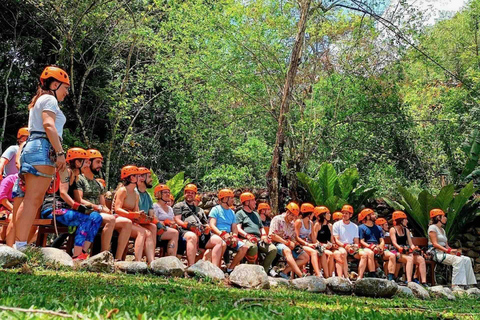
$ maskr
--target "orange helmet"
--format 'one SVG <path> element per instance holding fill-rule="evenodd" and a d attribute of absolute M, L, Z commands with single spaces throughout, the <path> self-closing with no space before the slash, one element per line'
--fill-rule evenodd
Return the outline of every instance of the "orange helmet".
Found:
<path fill-rule="evenodd" d="M 407 218 L 406 214 L 402 211 L 394 211 L 392 216 L 392 220 L 394 220 L 394 221 L 398 219 L 407 219 Z"/>
<path fill-rule="evenodd" d="M 103 159 L 103 157 L 99 150 L 93 149 L 88 149 L 87 152 L 89 159 L 99 158 Z"/>
<path fill-rule="evenodd" d="M 161 184 L 157 185 L 154 189 L 154 193 L 155 195 L 159 192 L 166 190 L 170 191 L 170 189 L 167 185 L 163 184 Z"/>
<path fill-rule="evenodd" d="M 234 192 L 230 189 L 221 189 L 218 194 L 218 199 L 220 200 L 226 197 L 234 197 Z"/>
<path fill-rule="evenodd" d="M 354 212 L 353 208 L 352 206 L 347 204 L 348 205 L 344 205 L 341 210 L 343 213 L 343 211 L 347 211 L 348 213 L 353 214 Z"/>
<path fill-rule="evenodd" d="M 246 201 L 253 200 L 255 200 L 255 196 L 250 192 L 245 192 L 240 195 L 240 201 L 242 204 Z"/>
<path fill-rule="evenodd" d="M 66 161 L 70 161 L 76 159 L 89 159 L 87 152 L 83 148 L 75 147 L 76 148 L 72 148 L 68 149 L 66 157 Z"/>
<path fill-rule="evenodd" d="M 198 193 L 195 197 L 195 201 L 201 202 L 202 200 L 202 198 Z"/>
<path fill-rule="evenodd" d="M 366 208 L 364 209 L 360 212 L 358 216 L 358 220 L 359 222 L 364 220 L 368 215 L 374 213 L 374 211 L 372 209 Z"/>
<path fill-rule="evenodd" d="M 436 216 L 441 215 L 445 215 L 444 211 L 441 209 L 432 209 L 430 212 L 430 218 L 434 218 Z"/>
<path fill-rule="evenodd" d="M 315 207 L 313 212 L 316 217 L 320 216 L 321 214 L 330 213 L 330 211 L 327 207 L 323 206 L 319 206 Z"/>
<path fill-rule="evenodd" d="M 138 174 L 138 167 L 133 165 L 126 165 L 128 166 L 124 166 L 121 170 L 121 178 L 122 180 L 127 178 L 128 177 L 132 175 L 134 175 Z"/>
<path fill-rule="evenodd" d="M 298 216 L 300 212 L 299 206 L 295 203 L 294 202 L 290 202 L 286 207 L 287 210 L 291 212 L 296 216 Z"/>
<path fill-rule="evenodd" d="M 151 173 L 150 169 L 149 169 L 145 167 L 139 167 L 138 170 L 138 174 L 146 174 Z"/>
<path fill-rule="evenodd" d="M 23 136 L 28 136 L 29 134 L 28 128 L 26 127 L 22 127 L 24 128 L 20 128 L 17 133 L 17 139 L 18 139 Z"/>
<path fill-rule="evenodd" d="M 106 183 L 104 179 L 99 178 L 95 179 L 105 188 L 106 188 Z"/>
<path fill-rule="evenodd" d="M 170 200 L 173 202 L 175 202 L 175 198 L 172 193 L 171 195 L 170 193 Z"/>
<path fill-rule="evenodd" d="M 259 203 L 257 209 L 258 211 L 263 210 L 270 210 L 271 208 L 268 203 Z"/>
<path fill-rule="evenodd" d="M 375 222 L 375 223 L 377 226 L 381 226 L 385 224 L 386 222 L 387 224 L 387 220 L 383 218 L 378 218 Z"/>
<path fill-rule="evenodd" d="M 341 212 L 337 211 L 333 213 L 333 220 L 336 221 L 341 220 L 343 218 L 343 214 Z"/>
<path fill-rule="evenodd" d="M 300 209 L 301 213 L 310 213 L 314 212 L 314 206 L 310 203 L 304 203 L 302 204 Z"/>
<path fill-rule="evenodd" d="M 196 185 L 194 184 L 187 184 L 184 189 L 184 192 L 189 191 L 194 191 L 192 192 L 197 193 L 198 190 Z"/>
<path fill-rule="evenodd" d="M 68 74 L 62 69 L 58 67 L 54 66 L 47 66 L 43 71 L 40 77 L 40 81 L 43 86 L 45 80 L 49 78 L 53 78 L 58 81 L 64 83 L 70 86 L 70 82 Z"/>

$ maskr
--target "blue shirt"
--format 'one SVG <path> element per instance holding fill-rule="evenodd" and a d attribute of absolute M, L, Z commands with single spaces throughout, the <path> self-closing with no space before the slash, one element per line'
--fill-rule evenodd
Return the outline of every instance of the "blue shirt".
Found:
<path fill-rule="evenodd" d="M 231 209 L 224 209 L 221 205 L 217 205 L 210 211 L 209 216 L 211 218 L 215 218 L 216 220 L 216 227 L 221 231 L 225 231 L 229 233 L 231 232 L 231 228 L 233 223 L 236 223 L 236 217 L 234 211 Z"/>
<path fill-rule="evenodd" d="M 359 239 L 363 239 L 365 242 L 375 244 L 379 244 L 381 238 L 384 238 L 383 231 L 380 226 L 374 225 L 371 227 L 369 227 L 364 224 L 363 224 L 359 226 Z"/>
<path fill-rule="evenodd" d="M 144 211 L 147 215 L 149 211 L 151 209 L 153 209 L 153 202 L 151 196 L 146 192 L 139 192 L 139 209 Z"/>

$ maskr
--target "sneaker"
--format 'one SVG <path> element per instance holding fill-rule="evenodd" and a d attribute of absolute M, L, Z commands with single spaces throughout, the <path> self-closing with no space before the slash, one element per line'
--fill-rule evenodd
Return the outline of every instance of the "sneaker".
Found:
<path fill-rule="evenodd" d="M 290 280 L 290 277 L 286 274 L 282 272 L 281 271 L 278 275 L 283 278 L 287 280 Z"/>
<path fill-rule="evenodd" d="M 78 256 L 73 258 L 74 261 L 82 261 L 88 259 L 89 255 L 88 253 L 83 253 L 79 255 Z"/>
<path fill-rule="evenodd" d="M 420 284 L 420 282 L 418 278 L 414 278 L 413 281 L 414 282 L 418 284 Z"/>
<path fill-rule="evenodd" d="M 276 277 L 278 274 L 273 268 L 269 270 L 268 274 L 272 277 Z"/>
<path fill-rule="evenodd" d="M 420 285 L 426 289 L 430 288 L 430 285 L 426 283 L 423 283 Z"/>

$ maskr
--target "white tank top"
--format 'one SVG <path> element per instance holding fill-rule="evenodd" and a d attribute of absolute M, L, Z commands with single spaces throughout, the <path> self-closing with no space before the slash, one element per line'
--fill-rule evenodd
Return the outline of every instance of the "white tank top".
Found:
<path fill-rule="evenodd" d="M 301 240 L 302 239 L 309 239 L 311 234 L 312 223 L 313 222 L 309 221 L 309 229 L 305 228 L 303 221 L 302 219 L 301 221 L 302 225 L 299 232 Z"/>

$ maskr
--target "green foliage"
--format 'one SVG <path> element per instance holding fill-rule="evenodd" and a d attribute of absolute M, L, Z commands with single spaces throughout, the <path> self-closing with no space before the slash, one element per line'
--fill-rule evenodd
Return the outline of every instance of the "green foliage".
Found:
<path fill-rule="evenodd" d="M 303 173 L 297 173 L 298 179 L 307 191 L 314 206 L 323 205 L 329 208 L 331 212 L 337 211 L 345 204 L 351 204 L 357 212 L 361 210 L 361 205 L 375 194 L 376 189 L 363 186 L 357 186 L 359 179 L 358 169 L 350 168 L 338 175 L 332 164 L 328 163 L 324 163 L 320 166 L 316 180 Z"/>
<path fill-rule="evenodd" d="M 385 199 L 389 205 L 398 210 L 404 210 L 413 220 L 414 228 L 423 236 L 428 237 L 427 232 L 430 220 L 429 215 L 430 210 L 437 208 L 442 209 L 446 214 L 448 219 L 445 227 L 446 235 L 449 240 L 455 239 L 459 235 L 461 231 L 466 229 L 470 223 L 474 220 L 480 211 L 478 207 L 479 198 L 471 199 L 477 188 L 474 187 L 471 181 L 454 196 L 454 185 L 448 185 L 442 188 L 438 194 L 434 196 L 424 189 L 417 197 L 404 187 L 399 185 L 398 189 L 402 199 L 397 202 L 390 199 Z"/>
<path fill-rule="evenodd" d="M 174 203 L 179 201 L 179 200 L 183 199 L 183 190 L 186 185 L 192 181 L 190 178 L 185 179 L 185 172 L 182 171 L 176 174 L 175 176 L 168 180 L 165 183 L 170 189 L 171 194 L 173 195 L 175 199 Z M 152 188 L 146 190 L 154 200 L 155 198 L 154 189 L 160 182 L 157 175 L 151 169 L 152 181 Z"/>

